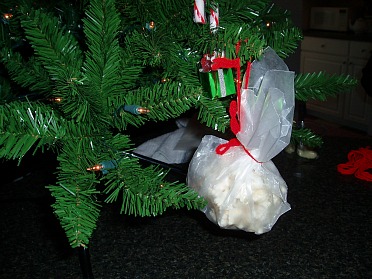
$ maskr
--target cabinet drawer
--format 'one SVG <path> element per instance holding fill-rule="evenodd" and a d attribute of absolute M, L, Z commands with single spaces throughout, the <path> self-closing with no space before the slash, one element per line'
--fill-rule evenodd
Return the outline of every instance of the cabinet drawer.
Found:
<path fill-rule="evenodd" d="M 351 41 L 350 44 L 350 56 L 353 57 L 365 59 L 367 59 L 371 56 L 372 52 L 372 42 L 363 42 Z"/>
<path fill-rule="evenodd" d="M 347 56 L 349 51 L 349 45 L 348 41 L 343 40 L 329 39 L 313 37 L 307 37 L 305 36 L 303 42 L 302 40 L 301 49 L 304 50 L 328 54 L 339 55 L 343 55 Z"/>

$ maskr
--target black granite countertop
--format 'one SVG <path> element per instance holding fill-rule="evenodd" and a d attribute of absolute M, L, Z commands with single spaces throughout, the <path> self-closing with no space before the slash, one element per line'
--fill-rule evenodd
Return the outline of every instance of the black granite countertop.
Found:
<path fill-rule="evenodd" d="M 319 151 L 320 159 L 308 160 L 282 152 L 273 160 L 288 186 L 288 199 L 292 209 L 281 217 L 271 231 L 260 236 L 240 231 L 222 230 L 207 220 L 203 213 L 198 211 L 170 210 L 161 216 L 152 218 L 136 218 L 119 215 L 118 205 L 105 205 L 90 245 L 92 267 L 95 278 L 284 278 L 288 279 L 319 278 L 372 278 L 372 183 L 338 173 L 336 169 L 337 164 L 346 162 L 348 151 L 371 145 L 371 138 L 351 138 L 326 136 L 324 145 Z M 70 249 L 62 231 L 50 208 L 52 200 L 44 186 L 53 181 L 53 158 L 40 156 L 37 164 L 31 159 L 17 174 L 11 173 L 8 165 L 3 168 L 3 181 L 0 192 L 0 209 L 1 229 L 0 278 L 81 278 L 81 271 L 75 250 Z"/>

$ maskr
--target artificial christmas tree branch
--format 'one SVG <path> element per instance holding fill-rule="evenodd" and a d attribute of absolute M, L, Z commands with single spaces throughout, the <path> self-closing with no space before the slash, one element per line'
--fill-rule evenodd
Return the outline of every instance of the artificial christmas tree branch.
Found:
<path fill-rule="evenodd" d="M 125 54 L 119 47 L 118 32 L 119 18 L 114 6 L 114 1 L 92 1 L 84 23 L 84 31 L 87 38 L 87 50 L 83 53 L 81 47 L 77 47 L 77 39 L 61 25 L 58 19 L 51 14 L 38 10 L 21 14 L 23 28 L 34 52 L 29 61 L 38 63 L 33 80 L 25 80 L 26 72 L 21 70 L 22 57 L 17 54 L 11 55 L 3 54 L 2 60 L 14 77 L 15 81 L 39 93 L 41 99 L 57 97 L 63 101 L 50 107 L 41 103 L 11 102 L 3 106 L 2 121 L 4 125 L 2 142 L 3 157 L 11 159 L 20 158 L 34 146 L 39 147 L 49 145 L 57 149 L 59 166 L 56 185 L 47 186 L 56 200 L 53 205 L 54 211 L 60 220 L 72 247 L 87 246 L 99 215 L 100 204 L 96 197 L 101 193 L 96 187 L 102 181 L 109 180 L 111 174 L 116 174 L 116 182 L 131 185 L 131 190 L 135 195 L 123 200 L 123 212 L 144 215 L 153 215 L 160 214 L 169 206 L 177 207 L 185 206 L 189 208 L 201 206 L 203 200 L 183 184 L 174 185 L 166 182 L 161 183 L 164 171 L 157 169 L 142 169 L 139 165 L 138 159 L 124 160 L 120 158 L 117 169 L 98 179 L 96 173 L 88 171 L 89 167 L 99 162 L 111 160 L 121 152 L 129 150 L 130 144 L 126 136 L 113 137 L 109 127 L 117 127 L 117 109 L 127 101 L 121 85 L 134 88 L 133 82 L 123 82 L 123 68 L 133 59 L 127 59 L 126 63 L 121 63 L 119 57 Z M 145 102 L 154 108 L 148 119 L 158 119 L 175 117 L 195 105 L 200 92 L 190 88 L 188 94 L 181 95 L 184 89 L 177 84 L 170 90 L 180 93 L 172 104 L 168 85 L 137 100 L 140 104 Z M 134 117 L 126 112 L 118 114 L 128 122 Z M 142 68 L 135 65 L 129 68 L 128 74 L 132 74 Z M 45 69 L 48 74 L 48 87 L 45 86 Z M 14 57 L 18 63 L 16 68 L 10 59 Z M 142 200 L 137 197 L 147 196 L 149 200 Z M 39 79 L 44 86 L 37 87 Z M 159 97 L 165 100 L 159 104 Z M 126 176 L 121 173 L 130 170 Z M 185 198 L 195 200 L 186 202 Z M 107 201 L 113 196 L 111 192 Z M 127 126 L 123 124 L 121 131 Z M 130 210 L 124 210 L 128 205 Z M 13 53 L 12 49 L 6 53 Z M 159 108 L 160 114 L 155 112 Z M 158 187 L 151 188 L 152 184 Z"/>
<path fill-rule="evenodd" d="M 46 70 L 42 66 L 40 62 L 35 59 L 35 57 L 31 57 L 30 60 L 25 63 L 22 57 L 19 53 L 4 48 L 1 57 L 3 57 L 2 61 L 5 65 L 10 75 L 16 83 L 23 87 L 29 88 L 30 91 L 32 91 L 45 94 L 52 91 L 52 83 Z"/>
<path fill-rule="evenodd" d="M 282 59 L 293 53 L 302 37 L 300 30 L 292 25 L 289 13 L 278 8 L 268 0 L 224 1 L 206 1 L 207 12 L 217 4 L 220 10 L 219 25 L 213 29 L 207 24 L 194 23 L 190 11 L 193 3 L 189 1 L 155 0 L 134 2 L 130 0 L 92 0 L 39 3 L 24 3 L 18 7 L 12 0 L 0 5 L 1 9 L 13 10 L 13 17 L 1 20 L 0 39 L 1 84 L 0 121 L 0 158 L 20 160 L 28 152 L 46 148 L 52 149 L 57 155 L 58 166 L 56 184 L 47 186 L 55 200 L 53 207 L 72 247 L 87 247 L 96 225 L 102 203 L 121 202 L 122 213 L 140 216 L 154 216 L 162 213 L 168 208 L 201 209 L 206 201 L 183 183 L 171 183 L 167 181 L 166 170 L 156 167 L 143 167 L 139 159 L 130 155 L 134 147 L 128 134 L 128 127 L 139 127 L 150 121 L 159 122 L 179 117 L 191 109 L 197 110 L 199 121 L 216 130 L 225 132 L 229 126 L 230 118 L 226 110 L 234 96 L 212 97 L 200 75 L 209 75 L 216 80 L 215 72 L 201 72 L 200 59 L 205 55 L 223 56 L 228 59 L 239 59 L 243 75 L 248 61 L 260 60 L 263 52 L 269 45 Z M 350 77 L 331 77 L 321 74 L 299 74 L 295 82 L 296 100 L 323 99 L 356 84 Z M 293 138 L 319 144 L 319 139 L 309 131 L 302 130 L 293 132 Z M 241 84 L 239 80 L 222 80 L 217 82 L 228 82 L 234 89 Z"/>
<path fill-rule="evenodd" d="M 357 80 L 347 75 L 330 75 L 324 72 L 319 72 L 317 73 L 302 73 L 297 75 L 295 80 L 296 98 L 301 101 L 307 101 L 313 99 L 323 101 L 329 97 L 333 97 L 340 93 L 346 92 L 351 89 L 357 85 Z"/>
<path fill-rule="evenodd" d="M 0 133 L 0 156 L 7 159 L 21 159 L 32 147 L 35 153 L 38 148 L 44 148 L 44 146 L 51 146 L 55 145 L 59 138 L 62 138 L 64 134 L 55 112 L 45 105 L 38 103 L 24 102 L 14 101 L 0 106 L 0 121 L 3 128 Z"/>
<path fill-rule="evenodd" d="M 296 144 L 300 144 L 300 143 L 308 147 L 318 147 L 322 146 L 323 142 L 323 139 L 319 136 L 315 134 L 310 129 L 304 128 L 296 128 L 298 129 L 293 129 L 292 132 L 291 143 Z"/>

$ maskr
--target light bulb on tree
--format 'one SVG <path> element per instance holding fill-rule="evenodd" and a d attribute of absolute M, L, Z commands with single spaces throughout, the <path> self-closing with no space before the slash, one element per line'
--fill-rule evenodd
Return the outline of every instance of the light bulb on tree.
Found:
<path fill-rule="evenodd" d="M 5 13 L 4 12 L 3 17 L 5 20 L 10 20 L 13 16 L 13 14 L 9 13 Z"/>
<path fill-rule="evenodd" d="M 99 171 L 103 169 L 103 166 L 100 164 L 93 166 L 89 168 L 86 169 L 89 171 Z"/>

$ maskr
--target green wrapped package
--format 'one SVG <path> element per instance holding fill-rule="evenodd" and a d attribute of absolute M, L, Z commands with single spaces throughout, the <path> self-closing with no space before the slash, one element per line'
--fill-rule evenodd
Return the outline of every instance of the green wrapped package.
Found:
<path fill-rule="evenodd" d="M 212 99 L 225 97 L 231 95 L 236 94 L 236 90 L 235 85 L 232 69 L 220 69 L 216 71 L 206 72 L 208 73 L 202 72 L 201 75 L 202 83 L 204 87 L 211 95 Z"/>

